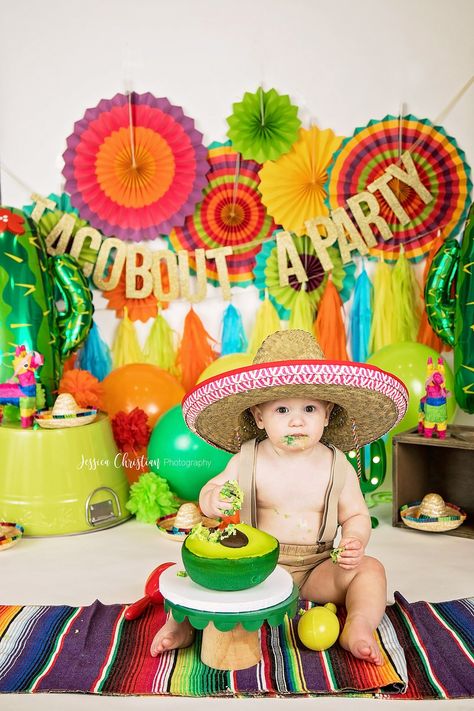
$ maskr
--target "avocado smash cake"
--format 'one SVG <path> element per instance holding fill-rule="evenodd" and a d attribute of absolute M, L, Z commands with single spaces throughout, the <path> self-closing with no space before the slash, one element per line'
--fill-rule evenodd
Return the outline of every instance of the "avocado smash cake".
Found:
<path fill-rule="evenodd" d="M 246 524 L 238 522 L 238 513 L 242 505 L 243 493 L 235 479 L 225 483 L 220 493 L 222 499 L 230 499 L 232 503 L 231 508 L 226 511 L 219 528 L 208 528 L 200 524 L 194 527 L 183 543 L 182 558 L 185 569 L 189 577 L 195 582 L 206 588 L 225 591 L 234 591 L 246 589 L 260 584 L 272 573 L 277 564 L 279 553 L 279 544 L 276 538 L 260 530 Z"/>

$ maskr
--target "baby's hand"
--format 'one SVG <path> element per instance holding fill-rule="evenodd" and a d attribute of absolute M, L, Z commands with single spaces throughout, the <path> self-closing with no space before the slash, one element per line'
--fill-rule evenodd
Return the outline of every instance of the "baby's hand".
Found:
<path fill-rule="evenodd" d="M 216 517 L 220 518 L 224 516 L 226 511 L 230 509 L 233 503 L 231 499 L 222 497 L 221 492 L 221 486 L 217 486 L 208 494 L 206 502 L 206 514 L 210 517 Z"/>
<path fill-rule="evenodd" d="M 355 538 L 351 538 L 342 538 L 339 544 L 339 549 L 343 549 L 338 557 L 337 563 L 343 570 L 352 570 L 360 564 L 364 555 L 364 547 L 359 539 Z"/>

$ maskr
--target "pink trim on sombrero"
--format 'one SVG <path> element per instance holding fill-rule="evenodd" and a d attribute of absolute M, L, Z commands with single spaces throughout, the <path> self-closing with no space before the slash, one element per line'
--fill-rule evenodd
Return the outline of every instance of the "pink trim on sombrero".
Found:
<path fill-rule="evenodd" d="M 183 412 L 188 426 L 195 432 L 195 422 L 198 416 L 206 407 L 226 397 L 266 387 L 297 385 L 340 385 L 375 391 L 383 394 L 394 402 L 398 412 L 397 423 L 405 413 L 405 406 L 408 399 L 408 393 L 404 383 L 395 376 L 368 364 L 343 361 L 309 360 L 271 362 L 270 363 L 254 364 L 215 376 L 200 383 L 185 395 L 182 402 Z"/>

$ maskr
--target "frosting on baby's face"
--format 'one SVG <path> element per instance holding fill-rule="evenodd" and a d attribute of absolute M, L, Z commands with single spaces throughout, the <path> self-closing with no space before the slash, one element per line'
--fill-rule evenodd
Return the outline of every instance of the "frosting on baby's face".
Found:
<path fill-rule="evenodd" d="M 251 410 L 258 428 L 265 430 L 269 439 L 275 447 L 288 451 L 300 451 L 313 446 L 319 441 L 329 420 L 332 404 L 324 401 L 304 398 L 286 398 L 267 402 L 252 408 Z"/>
<path fill-rule="evenodd" d="M 309 443 L 310 439 L 309 435 L 305 434 L 296 434 L 288 433 L 281 438 L 280 443 L 290 448 L 299 449 L 304 449 Z"/>

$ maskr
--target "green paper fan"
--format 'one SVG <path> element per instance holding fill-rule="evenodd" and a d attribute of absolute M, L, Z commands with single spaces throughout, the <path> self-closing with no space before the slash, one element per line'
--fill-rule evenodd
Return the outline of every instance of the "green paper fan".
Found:
<path fill-rule="evenodd" d="M 251 159 L 261 163 L 270 160 L 275 160 L 288 151 L 296 140 L 301 123 L 297 116 L 298 107 L 291 104 L 290 100 L 288 95 L 279 95 L 275 88 L 265 92 L 261 87 L 254 94 L 246 92 L 242 101 L 233 104 L 233 114 L 227 118 L 229 129 L 227 133 L 232 142 L 234 149 L 240 152 L 245 159 Z"/>

